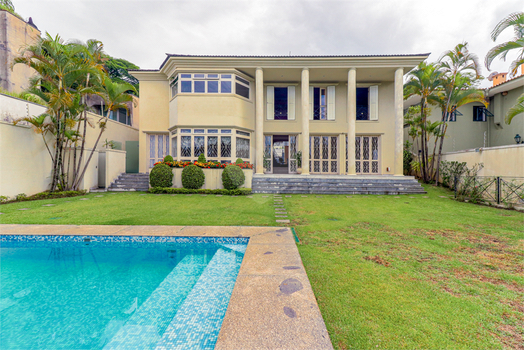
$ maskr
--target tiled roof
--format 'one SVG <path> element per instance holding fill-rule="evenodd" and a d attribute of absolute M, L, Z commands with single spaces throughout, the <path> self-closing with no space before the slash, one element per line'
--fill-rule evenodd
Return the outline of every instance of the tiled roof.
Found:
<path fill-rule="evenodd" d="M 489 88 L 488 89 L 488 90 L 492 89 L 496 87 L 498 87 L 505 84 L 520 78 L 524 77 L 524 75 L 520 74 L 522 75 L 516 76 L 501 83 L 493 86 Z M 503 73 L 499 73 L 499 74 L 503 74 Z M 508 74 L 506 73 L 504 73 L 504 74 Z"/>

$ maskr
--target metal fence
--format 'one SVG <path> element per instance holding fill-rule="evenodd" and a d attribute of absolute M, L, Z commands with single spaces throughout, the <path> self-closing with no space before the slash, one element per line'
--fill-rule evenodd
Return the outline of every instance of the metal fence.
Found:
<path fill-rule="evenodd" d="M 507 206 L 524 205 L 524 177 L 507 177 L 501 176 L 497 177 L 483 176 L 456 176 L 454 179 L 454 184 L 453 188 L 455 193 L 455 198 L 467 200 L 475 202 L 487 202 L 499 204 L 503 204 Z"/>

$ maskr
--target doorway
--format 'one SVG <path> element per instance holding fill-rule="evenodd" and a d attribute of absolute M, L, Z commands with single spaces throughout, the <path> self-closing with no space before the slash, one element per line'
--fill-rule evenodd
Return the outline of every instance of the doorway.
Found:
<path fill-rule="evenodd" d="M 289 174 L 289 135 L 273 135 L 273 174 Z"/>

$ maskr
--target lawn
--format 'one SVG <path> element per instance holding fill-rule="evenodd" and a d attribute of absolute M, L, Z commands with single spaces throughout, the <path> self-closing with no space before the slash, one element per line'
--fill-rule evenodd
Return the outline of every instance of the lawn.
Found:
<path fill-rule="evenodd" d="M 121 193 L 109 192 L 104 194 L 94 193 L 77 197 L 22 202 L 0 205 L 0 223 L 7 224 L 40 224 L 111 225 L 187 225 L 224 226 L 233 225 L 260 226 L 275 225 L 272 198 L 257 196 L 253 198 L 242 196 L 190 195 L 146 194 L 138 192 L 129 192 Z M 54 204 L 54 206 L 44 206 L 49 204 Z M 19 210 L 25 208 L 29 210 Z"/>
<path fill-rule="evenodd" d="M 524 349 L 524 214 L 454 201 L 449 198 L 450 192 L 427 186 L 428 195 L 400 196 L 300 196 L 282 197 L 300 241 L 299 249 L 333 344 L 336 349 L 443 349 L 496 349 L 509 348 Z M 168 225 L 275 225 L 272 196 L 232 197 L 140 194 L 136 193 L 104 193 L 77 197 L 0 205 L 0 223 L 47 224 Z"/>

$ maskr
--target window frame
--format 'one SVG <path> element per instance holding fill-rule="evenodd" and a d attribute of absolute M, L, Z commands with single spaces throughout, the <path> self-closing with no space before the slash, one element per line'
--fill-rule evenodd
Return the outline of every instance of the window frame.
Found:
<path fill-rule="evenodd" d="M 223 95 L 236 95 L 249 100 L 251 99 L 251 82 L 247 79 L 235 73 L 177 73 L 172 79 L 170 84 L 171 96 L 172 99 L 179 95 L 200 94 Z M 240 94 L 237 90 L 237 84 L 247 89 L 247 96 Z M 210 82 L 216 82 L 217 86 L 211 92 L 209 85 Z M 197 83 L 199 86 L 201 81 L 204 83 L 203 91 L 200 87 L 199 92 L 196 92 Z"/>

